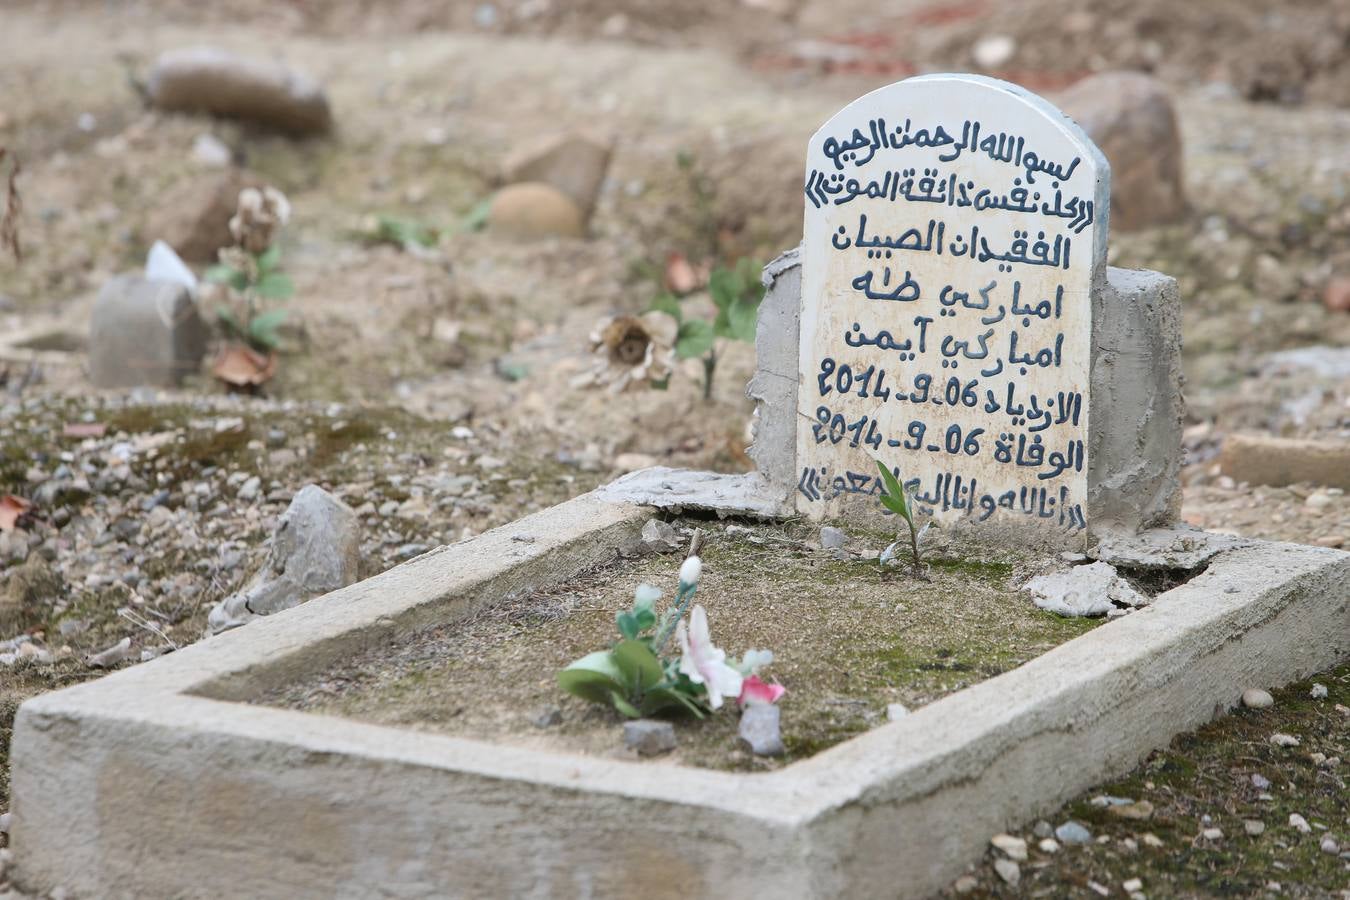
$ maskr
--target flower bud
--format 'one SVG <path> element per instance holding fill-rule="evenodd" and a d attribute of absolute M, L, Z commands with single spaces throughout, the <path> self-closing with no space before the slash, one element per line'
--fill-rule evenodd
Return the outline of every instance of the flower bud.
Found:
<path fill-rule="evenodd" d="M 697 556 L 690 556 L 685 560 L 680 569 L 679 578 L 681 585 L 697 585 L 701 575 L 702 566 L 701 559 Z"/>

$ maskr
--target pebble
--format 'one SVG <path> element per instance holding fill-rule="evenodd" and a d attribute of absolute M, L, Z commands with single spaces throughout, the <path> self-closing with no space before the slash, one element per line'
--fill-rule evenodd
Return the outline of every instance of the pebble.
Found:
<path fill-rule="evenodd" d="M 1309 696 L 1313 699 L 1325 699 L 1328 695 L 1328 690 L 1326 686 L 1320 683 L 1314 683 L 1310 689 Z"/>
<path fill-rule="evenodd" d="M 785 752 L 780 730 L 780 709 L 777 705 L 761 703 L 750 703 L 742 711 L 738 728 L 738 736 L 743 746 L 757 756 L 778 756 Z"/>
<path fill-rule="evenodd" d="M 1262 791 L 1266 790 L 1271 787 L 1271 782 L 1261 774 L 1257 773 L 1253 773 L 1250 777 L 1250 780 L 1253 786 Z"/>
<path fill-rule="evenodd" d="M 1254 837 L 1263 834 L 1265 830 L 1265 823 L 1259 820 L 1244 820 L 1243 824 L 1246 834 Z"/>
<path fill-rule="evenodd" d="M 1338 855 L 1340 851 L 1339 845 L 1335 839 L 1328 835 L 1323 838 L 1320 844 L 1320 848 L 1322 852 L 1334 855 Z"/>
<path fill-rule="evenodd" d="M 1300 832 L 1306 834 L 1311 832 L 1311 827 L 1305 818 L 1301 815 L 1297 813 L 1291 813 L 1288 819 L 1289 826 Z"/>
<path fill-rule="evenodd" d="M 126 660 L 132 655 L 130 637 L 126 638 L 100 652 L 91 655 L 85 660 L 89 666 L 97 668 L 111 668 Z"/>
<path fill-rule="evenodd" d="M 634 750 L 641 756 L 648 757 L 663 754 L 674 750 L 677 742 L 673 726 L 670 722 L 647 719 L 640 719 L 625 722 L 623 734 L 625 747 Z"/>
<path fill-rule="evenodd" d="M 1122 889 L 1128 893 L 1135 893 L 1143 890 L 1143 883 L 1141 879 L 1137 878 L 1132 878 L 1122 883 Z"/>
<path fill-rule="evenodd" d="M 1020 862 L 1026 861 L 1028 857 L 1026 840 L 1005 833 L 1001 833 L 990 838 L 991 845 L 1004 853 L 1009 859 Z"/>
<path fill-rule="evenodd" d="M 1256 688 L 1252 688 L 1245 691 L 1242 695 L 1242 702 L 1245 707 L 1253 709 L 1262 709 L 1270 707 L 1274 705 L 1274 699 L 1271 694 L 1264 690 Z"/>
<path fill-rule="evenodd" d="M 1146 833 L 1141 836 L 1140 840 L 1147 846 L 1157 848 L 1164 846 L 1164 842 L 1153 833 Z"/>
<path fill-rule="evenodd" d="M 261 487 L 261 480 L 258 476 L 254 476 L 247 479 L 239 489 L 237 495 L 238 499 L 245 501 L 251 501 L 257 498 Z"/>
<path fill-rule="evenodd" d="M 1221 840 L 1225 837 L 1223 832 L 1220 828 L 1214 827 L 1207 828 L 1202 831 L 1202 837 L 1208 840 L 1215 841 Z"/>
<path fill-rule="evenodd" d="M 963 895 L 973 892 L 979 885 L 978 879 L 970 875 L 963 875 L 955 880 L 952 886 L 953 891 L 959 895 Z"/>
<path fill-rule="evenodd" d="M 1037 847 L 1044 853 L 1051 854 L 1058 853 L 1061 848 L 1059 843 L 1055 839 L 1047 837 L 1040 840 Z"/>
<path fill-rule="evenodd" d="M 1039 838 L 1048 838 L 1052 836 L 1053 832 L 1053 828 L 1050 823 L 1044 820 L 1038 820 L 1033 827 L 1033 834 Z"/>
<path fill-rule="evenodd" d="M 1015 54 L 1017 47 L 1015 39 L 1011 36 L 1000 34 L 986 35 L 978 40 L 972 49 L 972 57 L 977 66 L 984 69 L 992 69 L 1002 66 L 1010 61 Z"/>
<path fill-rule="evenodd" d="M 820 531 L 820 540 L 821 546 L 825 549 L 838 549 L 843 547 L 847 540 L 847 536 L 843 530 L 833 526 L 823 526 Z"/>
<path fill-rule="evenodd" d="M 905 705 L 898 703 L 887 704 L 887 717 L 888 721 L 893 722 L 908 716 L 910 711 Z"/>
<path fill-rule="evenodd" d="M 537 711 L 531 720 L 531 724 L 539 728 L 547 728 L 559 725 L 562 721 L 562 713 L 560 708 L 555 706 L 546 706 Z"/>
<path fill-rule="evenodd" d="M 1020 880 L 1020 868 L 1017 863 L 1007 859 L 996 859 L 993 863 L 994 868 L 999 877 L 1010 886 L 1016 886 Z"/>
<path fill-rule="evenodd" d="M 1270 736 L 1269 741 L 1273 745 L 1281 747 L 1296 747 L 1300 745 L 1299 739 L 1293 736 L 1281 733 L 1275 733 Z"/>
<path fill-rule="evenodd" d="M 1111 814 L 1121 818 L 1143 821 L 1150 818 L 1155 810 L 1153 804 L 1146 799 L 1134 802 L 1111 806 L 1107 809 Z"/>
<path fill-rule="evenodd" d="M 1092 839 L 1091 833 L 1082 825 L 1074 821 L 1070 820 L 1057 827 L 1054 833 L 1056 838 L 1063 844 L 1089 844 Z"/>

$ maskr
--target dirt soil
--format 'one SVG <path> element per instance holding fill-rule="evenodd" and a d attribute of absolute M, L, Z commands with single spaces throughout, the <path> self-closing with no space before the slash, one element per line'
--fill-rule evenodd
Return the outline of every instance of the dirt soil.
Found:
<path fill-rule="evenodd" d="M 1037 609 L 1016 586 L 1054 561 L 999 557 L 969 559 L 937 553 L 927 559 L 928 582 L 893 564 L 881 571 L 875 559 L 890 537 L 854 535 L 851 546 L 871 559 L 848 553 L 843 560 L 809 542 L 817 530 L 809 525 L 704 525 L 703 576 L 695 602 L 705 605 L 714 642 L 735 657 L 750 649 L 771 649 L 776 658 L 762 675 L 788 688 L 780 704 L 786 755 L 775 759 L 752 756 L 737 747 L 735 711 L 726 709 L 707 720 L 676 719 L 680 746 L 664 762 L 725 769 L 758 770 L 791 763 L 886 721 L 887 704 L 901 703 L 911 710 L 1013 668 L 1104 621 L 1065 618 Z M 673 597 L 682 553 L 615 563 L 547 593 L 510 600 L 461 623 L 437 627 L 358 657 L 266 699 L 268 703 L 381 723 L 557 750 L 623 756 L 621 717 L 616 712 L 566 695 L 556 686 L 555 673 L 575 659 L 615 643 L 615 614 L 632 606 L 635 587 L 644 582 L 665 590 L 663 610 Z M 561 709 L 561 725 L 540 727 L 533 721 L 550 708 Z"/>

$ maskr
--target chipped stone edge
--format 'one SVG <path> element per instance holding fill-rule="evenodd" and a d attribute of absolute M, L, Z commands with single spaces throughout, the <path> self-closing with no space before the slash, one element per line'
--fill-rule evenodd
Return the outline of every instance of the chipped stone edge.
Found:
<path fill-rule="evenodd" d="M 609 502 L 593 492 L 233 632 L 94 682 L 33 698 L 18 711 L 11 754 L 17 883 L 31 890 L 65 886 L 75 897 L 206 896 L 224 884 L 248 897 L 371 896 L 396 877 L 406 896 L 503 894 L 534 896 L 566 884 L 595 896 L 626 896 L 681 880 L 692 896 L 741 890 L 786 896 L 927 896 L 959 874 L 992 834 L 1047 812 L 1090 785 L 1134 766 L 1146 753 L 1237 703 L 1244 687 L 1280 685 L 1350 659 L 1350 552 L 1257 541 L 1217 553 L 1204 573 L 1118 621 L 1110 622 L 1002 676 L 968 688 L 829 750 L 769 774 L 739 774 L 546 752 L 239 703 L 403 631 L 463 616 L 498 597 L 554 584 L 636 546 L 650 508 Z M 256 866 L 256 838 L 267 835 L 269 866 Z"/>

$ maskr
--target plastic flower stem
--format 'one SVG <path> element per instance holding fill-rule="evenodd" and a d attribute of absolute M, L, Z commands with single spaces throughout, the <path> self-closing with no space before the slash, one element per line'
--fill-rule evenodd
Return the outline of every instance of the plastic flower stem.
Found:
<path fill-rule="evenodd" d="M 662 631 L 657 637 L 655 645 L 655 653 L 659 658 L 675 627 L 682 618 L 697 589 L 697 584 L 686 584 L 682 582 L 679 586 L 674 608 L 674 614 L 670 617 Z"/>

